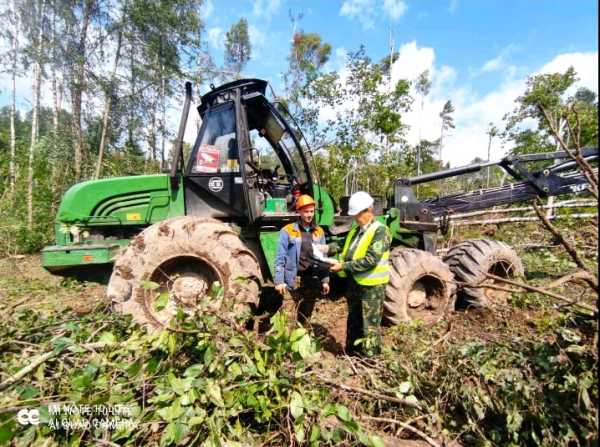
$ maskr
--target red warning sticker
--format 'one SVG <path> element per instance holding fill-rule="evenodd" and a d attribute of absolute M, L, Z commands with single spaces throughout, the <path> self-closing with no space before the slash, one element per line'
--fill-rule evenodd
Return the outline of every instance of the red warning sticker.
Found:
<path fill-rule="evenodd" d="M 194 171 L 199 172 L 212 173 L 217 172 L 219 166 L 220 156 L 220 151 L 215 146 L 211 145 L 202 145 L 199 149 L 196 159 L 196 165 Z"/>

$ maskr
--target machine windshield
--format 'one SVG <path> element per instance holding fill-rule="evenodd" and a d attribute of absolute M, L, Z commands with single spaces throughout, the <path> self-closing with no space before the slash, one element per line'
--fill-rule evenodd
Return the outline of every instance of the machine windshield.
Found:
<path fill-rule="evenodd" d="M 301 149 L 295 142 L 288 124 L 284 122 L 282 117 L 275 111 L 262 95 L 248 99 L 246 103 L 247 107 L 250 135 L 252 139 L 252 144 L 257 150 L 259 154 L 265 154 L 267 141 L 280 161 L 286 174 L 294 177 L 296 182 L 300 184 L 306 184 L 309 179 L 302 158 Z M 265 141 L 255 137 L 264 137 Z"/>
<path fill-rule="evenodd" d="M 291 156 L 300 167 L 304 168 L 301 155 L 303 153 L 306 160 L 311 177 L 313 181 L 316 180 L 312 157 L 311 153 L 306 151 L 302 146 L 302 139 L 303 137 L 301 131 L 294 126 L 295 123 L 293 118 L 285 107 L 278 107 L 277 111 L 287 122 L 287 129 L 286 134 L 291 152 Z M 294 132 L 293 133 L 299 143 L 297 146 L 292 137 L 291 138 L 290 132 Z"/>
<path fill-rule="evenodd" d="M 221 174 L 239 172 L 238 153 L 238 145 L 236 136 L 235 115 L 233 103 L 227 103 L 207 112 L 205 117 L 202 130 L 199 134 L 192 154 L 190 166 L 190 172 L 194 174 L 200 174 L 217 173 Z"/>

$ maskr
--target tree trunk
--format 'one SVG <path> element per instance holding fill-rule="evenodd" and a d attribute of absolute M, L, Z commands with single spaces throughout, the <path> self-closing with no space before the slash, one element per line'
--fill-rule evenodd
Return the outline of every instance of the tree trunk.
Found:
<path fill-rule="evenodd" d="M 134 147 L 133 137 L 134 117 L 134 109 L 133 104 L 135 100 L 135 47 L 133 33 L 133 29 L 131 29 L 129 35 L 130 33 L 130 58 L 129 62 L 130 76 L 130 100 L 128 120 L 128 140 L 130 148 Z"/>
<path fill-rule="evenodd" d="M 36 44 L 36 59 L 34 67 L 34 76 L 32 84 L 33 103 L 31 129 L 31 137 L 29 153 L 28 168 L 28 181 L 27 204 L 28 213 L 27 218 L 28 229 L 31 231 L 33 228 L 33 188 L 34 166 L 34 154 L 38 136 L 38 120 L 40 101 L 40 96 L 42 77 L 41 55 L 43 48 L 43 29 L 42 22 L 44 14 L 45 0 L 41 0 L 39 6 L 38 19 L 36 24 L 39 28 L 38 37 Z"/>
<path fill-rule="evenodd" d="M 161 100 L 161 118 L 160 122 L 161 138 L 161 147 L 160 151 L 161 155 L 161 161 L 160 165 L 161 173 L 165 168 L 165 150 L 166 128 L 166 108 L 165 93 L 166 89 L 165 85 L 166 83 L 164 75 L 164 65 L 161 65 L 161 94 L 160 92 Z"/>
<path fill-rule="evenodd" d="M 13 23 L 12 56 L 11 97 L 10 120 L 10 152 L 9 171 L 11 196 L 14 198 L 16 178 L 16 93 L 16 77 L 18 53 L 18 38 L 19 25 L 18 20 L 16 0 L 13 0 L 12 5 Z"/>
<path fill-rule="evenodd" d="M 52 77 L 51 86 L 53 101 L 53 126 L 54 148 L 56 153 L 56 143 L 58 135 L 59 115 L 59 103 L 56 68 L 57 63 L 56 48 L 57 44 L 56 35 L 56 0 L 54 0 L 53 3 L 52 28 L 52 62 L 51 67 Z"/>
<path fill-rule="evenodd" d="M 64 178 L 60 172 L 63 165 L 58 144 L 59 117 L 61 106 L 61 98 L 62 86 L 59 86 L 57 71 L 58 59 L 56 50 L 58 45 L 56 34 L 56 20 L 57 16 L 56 9 L 57 0 L 53 0 L 52 7 L 52 37 L 51 42 L 52 48 L 51 52 L 52 56 L 51 63 L 51 87 L 53 107 L 52 112 L 52 118 L 53 154 L 51 160 L 51 171 L 52 185 L 54 185 L 51 203 L 51 214 L 55 213 L 62 194 L 62 180 Z"/>
<path fill-rule="evenodd" d="M 490 132 L 489 138 L 487 152 L 487 159 L 488 163 L 490 161 L 491 153 L 491 148 L 492 136 Z M 488 165 L 486 173 L 486 188 L 489 188 L 490 182 L 490 168 Z"/>
<path fill-rule="evenodd" d="M 81 171 L 83 155 L 83 141 L 81 121 L 82 100 L 84 88 L 85 76 L 85 69 L 87 32 L 91 17 L 94 0 L 87 0 L 85 3 L 81 26 L 74 51 L 76 52 L 71 85 L 72 119 L 72 131 L 74 143 L 75 163 L 75 180 L 79 181 L 81 177 Z"/>
<path fill-rule="evenodd" d="M 155 162 L 156 160 L 156 98 L 155 96 L 150 104 L 150 126 L 148 138 L 148 142 L 150 150 L 150 156 L 152 161 Z"/>
<path fill-rule="evenodd" d="M 440 169 L 443 168 L 442 151 L 443 146 L 444 128 L 444 123 L 442 118 L 442 123 L 440 136 L 439 145 L 439 150 L 438 152 L 440 164 Z"/>
<path fill-rule="evenodd" d="M 94 178 L 98 179 L 100 176 L 103 160 L 104 150 L 106 143 L 108 128 L 108 120 L 110 112 L 112 96 L 115 79 L 120 57 L 120 53 L 122 41 L 122 29 L 120 27 L 117 38 L 117 44 L 114 62 L 110 80 L 109 92 L 107 94 L 105 105 L 103 113 L 101 137 L 99 148 L 98 156 Z"/>

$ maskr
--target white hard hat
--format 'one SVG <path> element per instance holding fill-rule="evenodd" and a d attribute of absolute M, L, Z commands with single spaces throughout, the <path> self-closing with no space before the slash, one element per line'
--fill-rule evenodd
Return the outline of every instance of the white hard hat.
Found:
<path fill-rule="evenodd" d="M 349 204 L 348 215 L 353 216 L 357 215 L 362 211 L 372 206 L 375 200 L 366 192 L 362 191 L 358 191 L 351 196 L 349 200 Z"/>

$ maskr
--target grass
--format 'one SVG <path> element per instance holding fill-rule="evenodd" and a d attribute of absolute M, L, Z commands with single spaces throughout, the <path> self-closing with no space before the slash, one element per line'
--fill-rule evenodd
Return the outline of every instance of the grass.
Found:
<path fill-rule="evenodd" d="M 259 334 L 241 329 L 240 322 L 224 320 L 208 313 L 193 317 L 180 314 L 170 329 L 150 335 L 132 321 L 109 310 L 100 285 L 61 280 L 42 271 L 35 256 L 0 260 L 0 311 L 5 316 L 0 323 L 0 385 L 9 383 L 0 393 L 0 443 L 15 445 L 263 445 L 396 445 L 406 440 L 418 443 L 477 445 L 590 445 L 597 443 L 597 323 L 569 307 L 558 309 L 551 298 L 537 294 L 513 294 L 507 306 L 492 310 L 456 312 L 435 326 L 425 326 L 417 322 L 386 329 L 384 353 L 372 360 L 341 356 L 339 346 L 343 345 L 345 307 L 343 301 L 321 301 L 315 311 L 311 333 L 293 325 L 283 311 L 272 317 L 269 331 Z M 541 285 L 573 268 L 559 249 L 521 250 L 528 282 Z M 81 424 L 70 429 L 52 423 L 51 404 L 126 406 L 128 411 L 119 427 L 85 425 L 85 421 L 106 420 L 105 414 L 68 415 L 67 420 Z M 494 229 L 495 236 L 516 245 L 531 241 L 548 242 L 544 233 L 503 226 Z M 43 422 L 37 426 L 18 424 L 16 414 L 23 409 L 38 408 Z M 571 298 L 583 293 L 592 304 L 596 295 L 582 285 L 568 285 L 559 291 Z M 590 228 L 566 227 L 581 248 L 590 239 L 578 237 Z M 48 358 L 14 383 L 9 381 L 43 355 Z M 478 235 L 461 231 L 457 239 Z M 592 264 L 598 260 L 593 253 L 586 261 Z"/>

